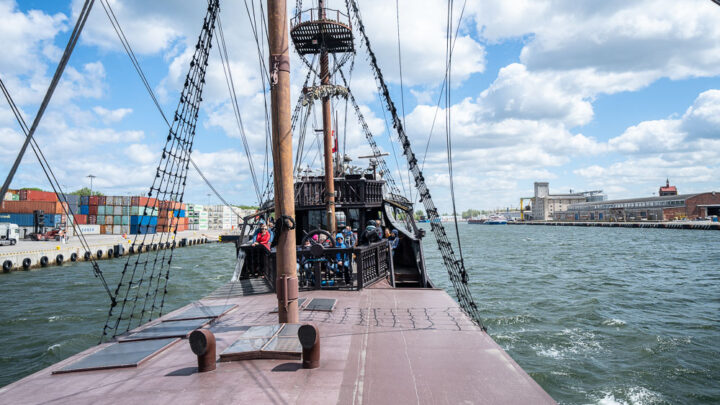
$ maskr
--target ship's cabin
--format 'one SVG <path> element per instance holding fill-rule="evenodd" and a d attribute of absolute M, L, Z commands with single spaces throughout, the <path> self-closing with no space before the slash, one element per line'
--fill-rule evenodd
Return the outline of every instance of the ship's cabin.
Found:
<path fill-rule="evenodd" d="M 386 193 L 386 182 L 373 173 L 360 174 L 347 174 L 335 178 L 335 217 L 337 230 L 333 235 L 328 228 L 328 214 L 325 201 L 325 180 L 323 176 L 301 176 L 295 181 L 297 266 L 300 289 L 334 289 L 357 290 L 382 282 L 392 287 L 414 288 L 433 287 L 426 274 L 421 241 L 425 231 L 416 227 L 413 216 L 412 206 L 406 199 Z M 253 215 L 246 218 L 237 244 L 238 262 L 234 279 L 263 278 L 273 285 L 276 277 L 276 232 L 283 232 L 276 225 L 271 201 Z M 271 235 L 270 250 L 256 243 L 260 225 L 265 223 Z M 374 230 L 368 227 L 371 221 L 375 222 Z M 377 237 L 371 235 L 372 230 L 377 233 Z"/>

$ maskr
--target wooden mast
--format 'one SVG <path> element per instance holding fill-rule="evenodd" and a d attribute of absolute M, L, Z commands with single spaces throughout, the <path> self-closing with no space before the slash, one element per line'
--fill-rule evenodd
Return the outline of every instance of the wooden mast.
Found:
<path fill-rule="evenodd" d="M 324 154 L 324 166 L 325 170 L 327 223 L 328 230 L 334 235 L 336 231 L 335 202 L 334 175 L 333 153 L 332 150 L 334 144 L 332 136 L 331 108 L 330 97 L 326 96 L 322 100 L 323 108 Z M 321 52 L 320 66 L 321 84 L 324 86 L 330 84 L 329 61 L 327 48 L 323 46 Z M 318 4 L 320 20 L 326 19 L 325 0 L 319 0 Z"/>
<path fill-rule="evenodd" d="M 280 323 L 299 323 L 297 299 L 298 295 L 298 281 L 296 269 L 296 242 L 295 231 L 284 226 L 286 217 L 295 218 L 292 148 L 291 109 L 290 102 L 290 73 L 288 31 L 289 27 L 287 16 L 286 0 L 268 0 L 268 12 L 271 90 L 272 131 L 275 211 L 276 216 L 278 245 L 276 249 L 277 265 L 276 289 L 278 300 L 278 318 Z"/>

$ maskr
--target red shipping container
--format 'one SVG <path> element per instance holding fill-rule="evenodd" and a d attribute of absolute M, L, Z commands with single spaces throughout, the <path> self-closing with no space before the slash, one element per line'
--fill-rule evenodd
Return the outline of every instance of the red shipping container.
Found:
<path fill-rule="evenodd" d="M 62 214 L 66 211 L 63 210 L 63 204 L 67 209 L 67 205 L 58 201 L 33 201 L 29 200 L 21 201 L 11 201 L 7 200 L 3 201 L 2 208 L 0 208 L 0 212 L 13 213 L 27 213 L 31 214 L 36 210 L 42 210 L 46 214 Z"/>
<path fill-rule="evenodd" d="M 98 196 L 98 201 L 97 205 L 106 205 L 107 200 L 105 196 Z"/>
<path fill-rule="evenodd" d="M 53 192 L 49 192 L 33 190 L 20 190 L 20 200 L 37 201 L 58 201 L 57 195 Z"/>
<path fill-rule="evenodd" d="M 86 215 L 81 215 L 79 214 L 74 216 L 75 222 L 76 224 L 81 225 L 85 225 L 87 224 L 88 216 Z"/>
<path fill-rule="evenodd" d="M 88 207 L 89 213 L 89 215 L 97 215 L 98 213 L 98 206 L 96 205 L 91 205 Z"/>
<path fill-rule="evenodd" d="M 89 199 L 89 205 L 92 206 L 97 206 L 101 204 L 98 204 L 98 196 L 90 196 Z"/>
<path fill-rule="evenodd" d="M 92 224 L 93 225 L 97 224 L 97 216 L 95 215 L 88 215 L 88 219 L 87 220 L 88 224 Z"/>

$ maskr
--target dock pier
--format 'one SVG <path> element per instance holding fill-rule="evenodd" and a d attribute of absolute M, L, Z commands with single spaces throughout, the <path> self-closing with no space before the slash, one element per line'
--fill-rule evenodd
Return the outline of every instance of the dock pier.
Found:
<path fill-rule="evenodd" d="M 511 225 L 533 225 L 556 226 L 569 226 L 592 227 L 613 227 L 638 228 L 682 229 L 705 230 L 720 230 L 720 223 L 716 222 L 702 221 L 688 221 L 656 222 L 644 221 L 636 222 L 610 222 L 588 221 L 524 221 L 522 222 L 507 222 Z"/>
<path fill-rule="evenodd" d="M 59 241 L 28 241 L 22 240 L 15 246 L 0 246 L 0 262 L 3 272 L 6 272 L 61 265 L 67 262 L 74 262 L 89 261 L 91 257 L 97 260 L 104 260 L 116 258 L 132 254 L 139 253 L 138 247 L 133 245 L 133 234 L 126 237 L 119 235 L 87 235 L 86 237 L 90 250 L 86 251 L 76 237 L 64 244 Z M 176 247 L 184 247 L 207 243 L 218 242 L 222 231 L 184 231 L 178 232 L 174 240 L 165 236 L 161 238 L 155 237 L 156 241 L 143 247 L 144 251 L 169 249 L 174 241 Z M 160 243 L 160 240 L 168 240 L 172 241 Z"/>

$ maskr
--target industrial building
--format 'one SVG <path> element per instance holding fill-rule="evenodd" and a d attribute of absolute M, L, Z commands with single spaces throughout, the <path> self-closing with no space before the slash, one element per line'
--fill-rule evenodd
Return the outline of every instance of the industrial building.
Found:
<path fill-rule="evenodd" d="M 657 197 L 650 197 L 605 201 L 590 201 L 571 204 L 566 211 L 556 212 L 555 219 L 567 221 L 638 221 L 646 220 L 653 221 L 662 221 L 704 218 L 720 215 L 720 193 L 712 192 L 679 195 L 676 187 L 670 185 L 668 178 L 665 185 L 659 188 Z"/>
<path fill-rule="evenodd" d="M 566 212 L 571 205 L 591 201 L 602 201 L 606 199 L 606 196 L 602 194 L 602 190 L 563 194 L 549 194 L 549 182 L 534 182 L 534 196 L 532 199 L 532 217 L 524 219 L 540 220 L 543 221 L 556 219 L 556 213 Z"/>

